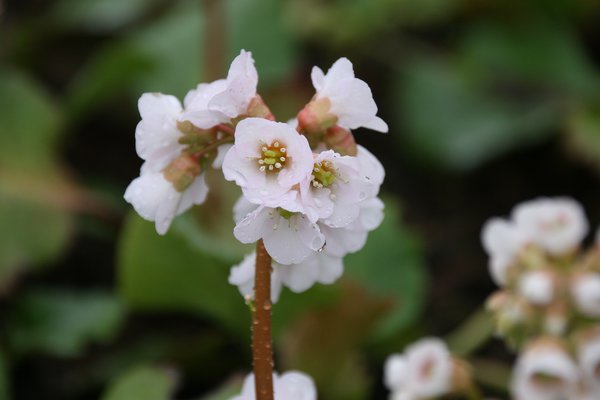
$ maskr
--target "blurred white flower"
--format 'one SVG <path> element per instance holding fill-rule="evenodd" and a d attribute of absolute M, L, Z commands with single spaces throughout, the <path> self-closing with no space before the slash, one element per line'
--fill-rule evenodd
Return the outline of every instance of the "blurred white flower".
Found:
<path fill-rule="evenodd" d="M 529 345 L 519 357 L 513 372 L 511 384 L 511 391 L 517 400 L 558 400 L 571 398 L 576 389 L 578 381 L 578 371 L 574 362 L 562 346 L 553 339 L 542 338 Z"/>
<path fill-rule="evenodd" d="M 297 194 L 292 188 L 310 177 L 313 167 L 313 155 L 306 138 L 284 123 L 279 123 L 260 118 L 248 118 L 241 121 L 237 126 L 235 133 L 235 143 L 227 153 L 223 163 L 223 171 L 225 179 L 236 182 L 250 202 L 271 207 L 286 207 L 290 211 L 298 211 L 290 204 L 290 199 L 296 198 Z"/>
<path fill-rule="evenodd" d="M 329 103 L 329 112 L 337 117 L 337 125 L 347 129 L 354 129 L 363 127 L 383 132 L 388 132 L 388 126 L 382 119 L 376 116 L 377 108 L 369 86 L 362 80 L 355 78 L 352 63 L 346 58 L 339 58 L 332 66 L 325 75 L 319 67 L 314 66 L 311 75 L 313 85 L 316 90 L 316 99 L 326 99 Z"/>
<path fill-rule="evenodd" d="M 406 399 L 425 399 L 437 397 L 450 393 L 452 389 L 453 361 L 451 355 L 443 341 L 436 338 L 425 338 L 409 346 L 403 355 L 393 354 L 385 364 L 384 381 L 392 393 L 391 399 L 401 398 Z"/>
<path fill-rule="evenodd" d="M 258 76 L 251 53 L 241 50 L 241 52 L 232 62 L 226 79 L 217 80 L 210 83 L 202 83 L 188 93 L 184 99 L 185 109 L 181 119 L 188 120 L 201 129 L 207 129 L 222 123 L 229 123 L 231 119 L 246 114 L 251 101 L 257 94 L 256 90 L 258 81 Z"/>
<path fill-rule="evenodd" d="M 571 294 L 578 309 L 581 313 L 589 317 L 600 317 L 600 274 L 595 272 L 586 272 L 588 273 L 579 274 L 574 277 L 571 284 Z"/>
<path fill-rule="evenodd" d="M 528 271 L 519 276 L 518 286 L 518 290 L 520 294 L 533 304 L 541 306 L 550 304 L 555 297 L 554 288 L 554 281 L 552 273 L 550 271 L 542 270 L 534 270 L 532 271 Z"/>
<path fill-rule="evenodd" d="M 579 365 L 588 394 L 600 394 L 600 337 L 597 333 L 593 336 L 588 338 L 579 346 L 577 350 Z"/>
<path fill-rule="evenodd" d="M 560 255 L 576 249 L 588 231 L 588 223 L 581 205 L 572 199 L 568 198 L 542 198 L 518 204 L 513 210 L 512 217 L 518 227 L 524 231 L 531 240 L 552 255 Z"/>
<path fill-rule="evenodd" d="M 307 375 L 303 373 L 295 371 L 290 371 L 280 375 L 273 373 L 273 387 L 275 400 L 317 400 L 317 394 L 315 385 L 312 379 Z M 245 380 L 240 395 L 230 398 L 230 400 L 256 400 L 254 373 L 250 373 Z"/>
<path fill-rule="evenodd" d="M 246 255 L 240 263 L 231 268 L 228 280 L 229 283 L 237 287 L 243 297 L 250 299 L 254 298 L 254 286 L 256 266 L 256 254 L 254 251 L 253 253 Z M 270 284 L 271 288 L 271 302 L 274 303 L 278 302 L 282 287 L 281 275 L 278 268 L 273 268 L 271 275 L 271 280 Z"/>
<path fill-rule="evenodd" d="M 499 218 L 490 218 L 485 224 L 482 231 L 481 240 L 484 248 L 490 257 L 489 266 L 491 275 L 495 282 L 500 286 L 504 286 L 507 282 L 507 273 L 508 269 L 515 261 L 517 254 L 527 243 L 528 237 L 522 229 L 512 222 Z"/>

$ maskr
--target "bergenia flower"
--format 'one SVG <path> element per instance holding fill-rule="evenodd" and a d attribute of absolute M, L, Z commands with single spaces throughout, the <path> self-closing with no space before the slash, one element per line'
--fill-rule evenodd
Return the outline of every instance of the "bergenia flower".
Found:
<path fill-rule="evenodd" d="M 585 387 L 590 394 L 596 394 L 600 393 L 600 377 L 599 373 L 600 369 L 600 336 L 597 331 L 594 334 L 584 340 L 577 349 L 578 361 Z"/>
<path fill-rule="evenodd" d="M 511 391 L 517 400 L 533 400 L 564 399 L 571 398 L 578 381 L 578 370 L 573 360 L 565 350 L 562 344 L 551 338 L 540 338 L 528 346 L 520 355 L 514 368 L 511 384 Z"/>
<path fill-rule="evenodd" d="M 177 191 L 173 183 L 167 180 L 162 172 L 153 172 L 143 166 L 141 176 L 133 180 L 126 190 L 124 197 L 126 201 L 132 204 L 137 213 L 143 218 L 150 221 L 155 221 L 155 226 L 158 233 L 162 235 L 166 233 L 175 217 L 181 214 L 190 208 L 193 204 L 200 204 L 204 202 L 208 193 L 208 188 L 204 178 L 204 174 L 195 177 L 190 185 L 182 191 Z"/>
<path fill-rule="evenodd" d="M 384 381 L 392 393 L 391 398 L 422 399 L 435 398 L 452 392 L 453 359 L 445 344 L 437 338 L 425 338 L 413 344 L 407 348 L 404 354 L 393 354 L 385 364 Z"/>
<path fill-rule="evenodd" d="M 581 205 L 572 199 L 566 198 L 542 198 L 522 203 L 516 206 L 512 213 L 513 220 L 531 239 L 536 244 L 552 255 L 560 255 L 576 249 L 588 231 L 588 223 Z"/>
<path fill-rule="evenodd" d="M 246 118 L 238 124 L 235 133 L 235 143 L 226 155 L 223 164 L 223 171 L 225 179 L 236 182 L 241 188 L 246 198 L 252 203 L 266 205 L 270 207 L 280 207 L 290 200 L 290 194 L 294 199 L 298 192 L 290 193 L 294 187 L 309 177 L 313 169 L 313 155 L 307 140 L 286 124 L 259 118 Z M 288 211 L 294 211 L 293 207 L 289 206 Z"/>
<path fill-rule="evenodd" d="M 234 118 L 247 113 L 252 100 L 256 98 L 257 92 L 258 75 L 250 52 L 242 50 L 240 54 L 232 62 L 226 79 L 217 80 L 210 83 L 202 83 L 188 93 L 184 99 L 185 109 L 181 119 L 188 120 L 201 129 L 207 129 L 222 123 L 228 123 Z"/>
<path fill-rule="evenodd" d="M 276 262 L 286 265 L 301 263 L 313 253 L 320 250 L 325 245 L 325 239 L 318 226 L 312 222 L 302 213 L 292 212 L 279 208 L 272 208 L 260 206 L 239 222 L 234 229 L 234 235 L 241 243 L 254 243 L 263 238 L 266 250 Z"/>
<path fill-rule="evenodd" d="M 327 112 L 335 116 L 336 124 L 346 129 L 354 129 L 363 127 L 382 132 L 388 132 L 388 126 L 382 119 L 376 116 L 377 108 L 369 86 L 363 81 L 355 77 L 352 64 L 347 58 L 339 58 L 325 74 L 319 67 L 314 66 L 311 75 L 312 83 L 316 90 L 316 100 L 322 100 L 327 102 L 328 108 Z"/>
<path fill-rule="evenodd" d="M 242 261 L 231 268 L 228 281 L 232 285 L 237 286 L 239 291 L 242 296 L 249 299 L 253 298 L 256 266 L 256 254 L 254 251 L 253 253 L 246 255 Z M 276 303 L 279 298 L 283 284 L 278 268 L 273 268 L 271 275 L 271 302 Z"/>
<path fill-rule="evenodd" d="M 280 375 L 273 373 L 273 391 L 275 400 L 317 400 L 317 394 L 315 385 L 312 379 L 307 375 L 303 373 L 295 371 L 290 371 Z M 250 373 L 245 380 L 240 395 L 231 398 L 230 400 L 255 400 L 256 396 L 255 389 L 254 374 Z"/>

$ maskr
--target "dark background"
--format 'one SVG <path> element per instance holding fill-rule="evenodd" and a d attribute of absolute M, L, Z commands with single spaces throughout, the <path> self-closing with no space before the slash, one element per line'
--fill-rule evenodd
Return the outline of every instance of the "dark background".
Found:
<path fill-rule="evenodd" d="M 311 98 L 310 69 L 315 64 L 326 70 L 341 55 L 353 61 L 356 75 L 370 84 L 384 120 L 391 126 L 389 134 L 357 130 L 356 139 L 379 157 L 387 170 L 383 192 L 387 218 L 361 253 L 347 257 L 344 277 L 333 286 L 318 286 L 303 294 L 285 292 L 274 310 L 278 370 L 300 369 L 316 380 L 320 399 L 386 398 L 381 379 L 384 357 L 422 336 L 435 335 L 447 338 L 452 349 L 475 362 L 475 374 L 487 393 L 506 397 L 507 376 L 513 358 L 501 342 L 490 338 L 489 319 L 479 311 L 493 288 L 479 240 L 481 225 L 491 216 L 506 215 L 517 202 L 541 196 L 571 196 L 584 204 L 592 227 L 600 223 L 600 1 L 541 0 L 513 1 L 475 0 L 230 0 L 226 1 L 156 0 L 10 0 L 1 5 L 0 33 L 0 399 L 228 399 L 250 368 L 249 313 L 236 289 L 226 283 L 228 272 L 247 250 L 232 239 L 231 205 L 237 196 L 236 188 L 221 183 L 217 172 L 211 179 L 211 196 L 206 204 L 179 217 L 167 237 L 157 236 L 151 223 L 140 220 L 121 197 L 128 183 L 138 174 L 141 163 L 135 154 L 134 133 L 139 117 L 135 104 L 141 93 L 158 91 L 182 97 L 200 81 L 224 77 L 230 60 L 243 48 L 253 52 L 260 78 L 259 91 L 280 121 L 290 119 Z"/>

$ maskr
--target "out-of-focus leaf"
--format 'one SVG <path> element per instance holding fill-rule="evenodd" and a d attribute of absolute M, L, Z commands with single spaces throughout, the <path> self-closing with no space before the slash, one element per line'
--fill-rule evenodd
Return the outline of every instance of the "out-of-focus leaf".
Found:
<path fill-rule="evenodd" d="M 508 391 L 511 373 L 511 367 L 499 362 L 495 360 L 483 359 L 472 359 L 471 363 L 475 378 L 476 381 L 488 387 L 506 392 Z"/>
<path fill-rule="evenodd" d="M 50 260 L 59 255 L 68 241 L 71 223 L 71 219 L 66 210 L 74 204 L 74 191 L 61 173 L 56 161 L 56 145 L 59 138 L 61 115 L 60 110 L 41 88 L 21 74 L 8 70 L 1 70 L 0 75 L 0 157 L 0 219 L 2 223 L 0 227 L 0 292 L 5 291 L 18 274 L 28 268 Z"/>
<path fill-rule="evenodd" d="M 359 284 L 346 282 L 340 302 L 312 311 L 288 326 L 282 337 L 280 352 L 285 369 L 298 369 L 310 375 L 320 389 L 319 395 L 325 398 L 338 399 L 363 399 L 367 397 L 370 381 L 366 373 L 364 362 L 360 356 L 359 348 L 390 304 L 386 298 L 368 293 Z"/>
<path fill-rule="evenodd" d="M 434 60 L 420 60 L 408 64 L 398 84 L 399 104 L 403 110 L 399 115 L 398 123 L 405 126 L 404 136 L 399 137 L 399 143 L 409 146 L 413 154 L 432 163 L 456 169 L 471 169 L 490 159 L 511 149 L 541 141 L 550 133 L 558 121 L 557 106 L 553 101 L 534 102 L 521 104 L 518 99 L 502 100 L 499 96 L 487 92 L 480 82 L 472 78 L 467 71 L 462 71 L 456 66 Z"/>
<path fill-rule="evenodd" d="M 600 169 L 600 104 L 578 104 L 571 109 L 567 120 L 566 135 L 567 142 L 571 150 L 593 165 Z"/>
<path fill-rule="evenodd" d="M 242 387 L 242 383 L 241 379 L 232 379 L 222 385 L 217 389 L 209 394 L 202 397 L 198 400 L 228 400 L 234 397 L 240 393 Z"/>
<path fill-rule="evenodd" d="M 227 279 L 231 265 L 222 261 L 222 258 L 201 251 L 200 246 L 192 245 L 178 227 L 179 221 L 174 224 L 165 236 L 159 236 L 154 229 L 154 225 L 131 213 L 127 219 L 120 239 L 118 251 L 119 291 L 126 304 L 135 309 L 142 310 L 166 310 L 186 312 L 215 319 L 234 332 L 243 334 L 246 338 L 249 322 L 249 312 L 236 288 L 228 283 Z"/>
<path fill-rule="evenodd" d="M 158 0 L 61 0 L 52 8 L 51 16 L 55 21 L 63 27 L 70 27 L 95 32 L 110 32 L 123 27 L 140 17 L 160 1 Z"/>
<path fill-rule="evenodd" d="M 374 340 L 381 340 L 388 339 L 413 323 L 419 318 L 423 308 L 427 285 L 426 272 L 419 243 L 416 237 L 402 226 L 399 207 L 393 200 L 387 198 L 385 210 L 385 218 L 381 226 L 376 230 L 370 233 L 367 243 L 362 250 L 345 258 L 346 272 L 346 277 L 354 279 L 375 295 L 388 297 L 394 301 L 393 306 L 384 317 L 376 323 L 371 335 Z"/>
<path fill-rule="evenodd" d="M 269 85 L 280 81 L 292 71 L 297 59 L 296 46 L 292 36 L 286 29 L 285 19 L 282 18 L 284 2 L 277 0 L 228 0 L 228 6 L 227 21 L 230 51 L 230 59 L 236 56 L 242 48 L 252 51 L 259 73 L 261 85 Z"/>
<path fill-rule="evenodd" d="M 0 400 L 11 400 L 10 391 L 10 385 L 8 375 L 8 364 L 5 353 L 2 348 L 0 351 Z"/>
<path fill-rule="evenodd" d="M 526 86 L 534 85 L 565 92 L 572 95 L 581 94 L 596 94 L 600 88 L 600 80 L 574 33 L 569 31 L 566 26 L 527 19 L 526 23 L 505 25 L 492 24 L 478 25 L 467 34 L 462 44 L 465 60 L 469 62 L 491 81 L 518 80 Z"/>
<path fill-rule="evenodd" d="M 173 372 L 168 370 L 154 367 L 144 366 L 133 369 L 115 381 L 106 391 L 102 397 L 102 400 L 132 400 L 136 399 L 151 400 L 170 400 L 176 385 L 176 380 Z"/>
<path fill-rule="evenodd" d="M 8 328 L 9 341 L 12 349 L 18 354 L 22 354 L 30 352 L 44 352 L 55 355 L 68 357 L 81 355 L 89 343 L 104 343 L 110 341 L 115 335 L 120 327 L 125 312 L 115 297 L 111 293 L 97 292 L 79 292 L 61 291 L 54 289 L 38 289 L 27 293 L 19 299 L 14 309 L 11 313 Z"/>

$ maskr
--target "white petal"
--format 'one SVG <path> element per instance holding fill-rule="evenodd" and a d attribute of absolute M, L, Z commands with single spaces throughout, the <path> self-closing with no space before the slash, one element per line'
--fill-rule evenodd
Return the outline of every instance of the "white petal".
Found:
<path fill-rule="evenodd" d="M 321 233 L 317 225 L 312 223 L 305 217 L 301 214 L 296 214 L 287 219 L 279 217 L 271 227 L 266 229 L 263 238 L 267 250 L 274 260 L 281 264 L 287 265 L 299 263 L 303 261 L 314 252 L 320 249 L 324 243 L 324 237 Z"/>
<path fill-rule="evenodd" d="M 311 378 L 307 375 L 296 371 L 290 371 L 283 374 L 275 381 L 274 388 L 275 400 L 317 400 L 317 394 L 315 385 Z"/>
<path fill-rule="evenodd" d="M 217 155 L 212 164 L 212 167 L 216 169 L 222 168 L 223 163 L 225 158 L 225 156 L 228 152 L 233 146 L 232 144 L 223 144 L 217 148 Z"/>
<path fill-rule="evenodd" d="M 600 317 L 600 274 L 589 272 L 575 277 L 571 286 L 571 293 L 578 310 L 584 315 L 595 318 Z"/>
<path fill-rule="evenodd" d="M 177 98 L 171 95 L 166 95 L 159 93 L 145 93 L 138 99 L 138 108 L 142 119 L 153 118 L 158 115 L 165 116 L 169 116 L 173 118 L 177 118 L 182 110 L 181 104 Z"/>
<path fill-rule="evenodd" d="M 182 193 L 182 197 L 179 205 L 176 212 L 178 216 L 183 213 L 193 205 L 198 205 L 203 203 L 206 199 L 209 189 L 206 183 L 205 178 L 205 174 L 203 173 L 196 177 L 191 185 Z"/>
<path fill-rule="evenodd" d="M 398 391 L 402 390 L 406 383 L 407 369 L 408 368 L 407 361 L 401 354 L 391 354 L 387 359 L 384 366 L 384 383 L 389 390 L 394 391 Z"/>
<path fill-rule="evenodd" d="M 268 223 L 275 218 L 273 215 L 277 211 L 261 206 L 255 210 L 240 221 L 234 228 L 234 235 L 241 243 L 254 243 L 263 237 L 265 231 L 269 231 Z"/>

